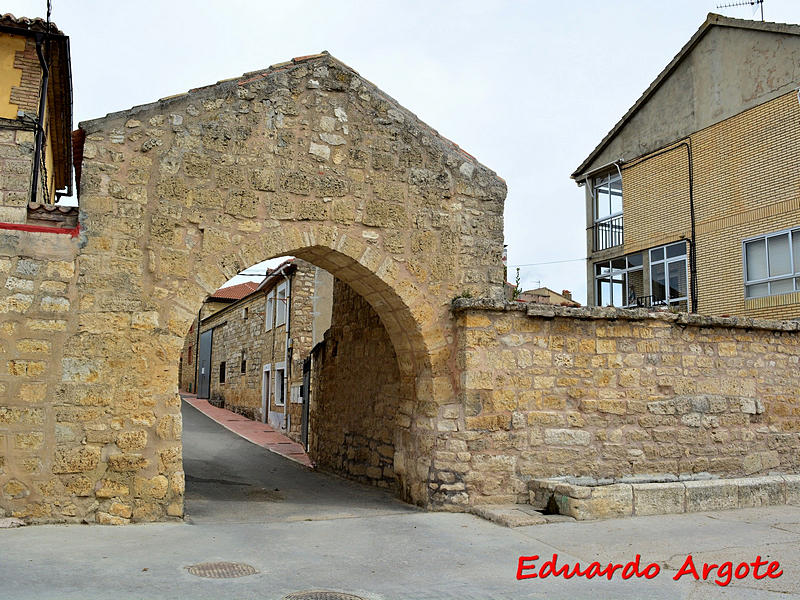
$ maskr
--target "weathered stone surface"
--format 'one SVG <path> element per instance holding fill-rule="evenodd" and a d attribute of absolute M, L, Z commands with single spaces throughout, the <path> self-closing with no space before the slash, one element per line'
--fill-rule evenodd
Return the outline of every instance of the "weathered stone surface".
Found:
<path fill-rule="evenodd" d="M 108 468 L 112 471 L 122 472 L 137 471 L 147 467 L 151 462 L 141 454 L 132 453 L 130 454 L 113 454 L 108 457 Z"/>
<path fill-rule="evenodd" d="M 71 449 L 57 449 L 55 455 L 53 473 L 78 473 L 92 471 L 98 466 L 101 456 L 101 452 L 99 448 L 95 447 L 82 447 Z"/>
<path fill-rule="evenodd" d="M 777 505 L 786 503 L 785 482 L 781 476 L 766 476 L 741 479 L 737 480 L 738 488 L 738 503 L 740 508 Z"/>
<path fill-rule="evenodd" d="M 646 484 L 633 484 L 634 515 L 652 515 L 681 513 L 685 512 L 685 487 L 683 483 L 650 483 Z"/>
<path fill-rule="evenodd" d="M 734 509 L 739 507 L 738 485 L 735 480 L 708 480 L 706 481 L 687 481 L 683 483 L 686 489 L 686 512 L 699 512 Z"/>
<path fill-rule="evenodd" d="M 513 528 L 548 523 L 544 516 L 529 506 L 520 504 L 520 505 L 510 504 L 512 505 L 475 505 L 469 511 L 480 517 L 506 527 Z"/>
<path fill-rule="evenodd" d="M 561 514 L 565 514 L 579 520 L 583 520 L 599 518 L 609 518 L 629 516 L 633 515 L 633 493 L 631 485 L 621 484 L 613 484 L 615 485 L 599 486 L 592 489 L 591 497 L 586 499 L 576 499 L 556 494 L 554 498 Z"/>

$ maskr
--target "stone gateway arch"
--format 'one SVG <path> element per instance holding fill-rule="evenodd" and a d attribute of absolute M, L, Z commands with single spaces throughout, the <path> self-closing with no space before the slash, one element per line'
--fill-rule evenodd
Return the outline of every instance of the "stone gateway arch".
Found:
<path fill-rule="evenodd" d="M 35 522 L 125 523 L 183 517 L 184 493 L 178 367 L 183 340 L 205 297 L 242 269 L 273 256 L 294 255 L 334 274 L 343 299 L 334 309 L 333 333 L 340 336 L 323 370 L 322 419 L 315 447 L 323 466 L 342 473 L 341 445 L 351 445 L 355 459 L 380 451 L 383 481 L 404 499 L 428 508 L 464 510 L 474 505 L 525 502 L 547 504 L 555 492 L 569 514 L 632 515 L 642 492 L 633 481 L 678 481 L 708 472 L 720 478 L 771 474 L 776 498 L 795 503 L 800 497 L 798 399 L 800 384 L 800 323 L 603 308 L 579 309 L 505 302 L 502 253 L 505 182 L 342 63 L 323 52 L 81 124 L 75 136 L 80 187 L 79 225 L 68 229 L 30 226 L 32 218 L 59 219 L 58 210 L 29 205 L 27 225 L 0 223 L 0 499 L 0 513 Z M 706 483 L 671 483 L 675 510 L 693 506 L 691 494 Z M 575 491 L 546 479 L 557 476 L 624 483 Z"/>
<path fill-rule="evenodd" d="M 114 445 L 64 448 L 55 455 L 68 471 L 72 463 L 97 465 L 82 475 L 131 494 L 134 516 L 146 520 L 182 515 L 182 470 L 176 378 L 181 343 L 205 296 L 243 268 L 275 256 L 294 255 L 326 269 L 360 295 L 379 316 L 395 352 L 402 396 L 394 420 L 394 468 L 401 496 L 427 506 L 431 451 L 440 417 L 457 418 L 453 319 L 449 302 L 460 294 L 501 298 L 503 279 L 501 259 L 505 182 L 342 63 L 325 53 L 299 59 L 80 125 L 85 136 L 81 174 L 81 225 L 78 283 L 77 323 L 65 340 L 61 392 L 76 406 L 103 404 L 102 418 L 114 430 Z M 347 411 L 347 390 L 338 390 L 341 398 L 327 400 Z"/>

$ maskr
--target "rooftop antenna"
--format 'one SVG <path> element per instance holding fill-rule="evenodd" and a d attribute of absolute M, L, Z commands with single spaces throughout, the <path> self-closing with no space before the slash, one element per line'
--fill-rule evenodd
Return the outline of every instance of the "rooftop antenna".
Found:
<path fill-rule="evenodd" d="M 742 0 L 742 1 L 719 5 L 716 6 L 717 9 L 732 7 L 747 6 L 758 6 L 760 9 L 761 17 L 761 21 L 764 22 L 763 4 L 764 0 Z"/>

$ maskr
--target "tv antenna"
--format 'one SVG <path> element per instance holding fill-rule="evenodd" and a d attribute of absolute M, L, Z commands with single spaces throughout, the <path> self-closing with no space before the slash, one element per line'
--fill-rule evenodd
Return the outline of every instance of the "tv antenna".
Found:
<path fill-rule="evenodd" d="M 758 6 L 760 9 L 761 17 L 761 21 L 764 22 L 763 4 L 764 0 L 742 0 L 742 1 L 719 5 L 716 6 L 717 9 L 732 7 L 749 6 Z"/>

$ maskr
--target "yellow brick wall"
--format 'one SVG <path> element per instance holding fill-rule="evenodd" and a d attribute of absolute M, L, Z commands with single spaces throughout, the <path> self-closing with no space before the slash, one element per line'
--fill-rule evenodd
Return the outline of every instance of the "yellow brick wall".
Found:
<path fill-rule="evenodd" d="M 726 314 L 770 318 L 792 318 L 800 316 L 800 293 L 745 301 L 742 259 L 742 240 L 800 225 L 800 106 L 796 92 L 791 92 L 698 132 L 689 137 L 692 146 L 697 249 L 698 312 L 706 314 Z M 676 145 L 664 154 L 641 162 L 632 161 L 623 172 L 623 187 L 626 253 L 659 245 L 690 236 L 688 181 L 688 156 L 684 146 Z"/>
<path fill-rule="evenodd" d="M 690 224 L 688 169 L 688 156 L 685 146 L 677 145 L 663 154 L 634 164 L 623 171 L 624 244 L 625 254 L 676 241 L 682 236 L 689 237 L 691 229 Z"/>

